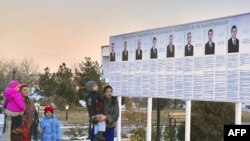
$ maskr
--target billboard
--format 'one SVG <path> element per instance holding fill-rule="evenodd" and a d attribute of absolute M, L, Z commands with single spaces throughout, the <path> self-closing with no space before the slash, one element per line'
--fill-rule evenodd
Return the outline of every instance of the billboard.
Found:
<path fill-rule="evenodd" d="M 110 83 L 114 88 L 114 95 L 130 97 L 152 97 L 176 99 L 205 100 L 203 101 L 218 101 L 233 102 L 240 101 L 245 102 L 250 101 L 250 13 L 240 15 L 215 19 L 185 24 L 154 29 L 124 34 L 110 37 L 110 48 L 109 79 Z"/>

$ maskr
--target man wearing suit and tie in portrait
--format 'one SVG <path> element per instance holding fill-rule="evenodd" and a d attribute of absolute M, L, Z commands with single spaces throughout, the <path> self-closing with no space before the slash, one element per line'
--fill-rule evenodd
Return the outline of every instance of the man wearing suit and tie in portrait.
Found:
<path fill-rule="evenodd" d="M 188 32 L 187 37 L 187 45 L 185 47 L 185 56 L 193 56 L 193 45 L 191 43 L 192 36 L 191 32 Z"/>
<path fill-rule="evenodd" d="M 112 43 L 111 46 L 110 61 L 110 62 L 114 62 L 115 60 L 115 56 L 114 47 L 114 43 Z"/>
<path fill-rule="evenodd" d="M 157 40 L 155 36 L 153 39 L 153 45 L 150 52 L 150 59 L 156 59 L 157 57 L 157 53 L 156 42 Z"/>
<path fill-rule="evenodd" d="M 127 46 L 127 42 L 125 40 L 124 45 L 124 49 L 122 53 L 122 61 L 128 61 L 128 53 Z"/>
<path fill-rule="evenodd" d="M 141 43 L 140 38 L 137 43 L 136 56 L 136 60 L 142 60 L 142 56 Z"/>
<path fill-rule="evenodd" d="M 173 44 L 173 35 L 170 35 L 169 38 L 169 43 L 167 47 L 167 58 L 172 57 L 174 57 L 175 51 L 175 46 Z"/>
<path fill-rule="evenodd" d="M 231 29 L 231 37 L 228 41 L 228 53 L 240 52 L 239 51 L 239 41 L 236 37 L 237 33 L 237 28 L 234 24 Z"/>
<path fill-rule="evenodd" d="M 205 45 L 205 55 L 208 55 L 216 53 L 215 52 L 215 44 L 212 40 L 213 36 L 213 30 L 211 29 L 209 29 L 208 34 L 208 41 Z"/>

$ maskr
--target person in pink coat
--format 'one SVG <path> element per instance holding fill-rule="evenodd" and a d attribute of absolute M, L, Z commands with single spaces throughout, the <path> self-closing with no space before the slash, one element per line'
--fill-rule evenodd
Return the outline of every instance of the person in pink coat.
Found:
<path fill-rule="evenodd" d="M 4 92 L 4 108 L 12 112 L 20 112 L 20 113 L 24 111 L 25 109 L 25 105 L 22 97 L 20 93 L 19 92 L 19 88 L 20 84 L 19 82 L 15 80 L 11 80 L 8 85 Z M 18 116 L 16 117 L 12 117 L 12 122 L 11 126 L 12 132 L 16 133 L 20 133 L 23 132 L 22 129 L 22 116 Z"/>

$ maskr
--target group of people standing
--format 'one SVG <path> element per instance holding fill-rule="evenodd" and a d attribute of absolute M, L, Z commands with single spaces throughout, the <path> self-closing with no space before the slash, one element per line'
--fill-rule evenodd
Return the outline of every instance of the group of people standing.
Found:
<path fill-rule="evenodd" d="M 32 139 L 36 140 L 39 138 L 43 141 L 61 141 L 60 126 L 59 122 L 56 117 L 54 113 L 54 108 L 51 106 L 46 106 L 44 109 L 44 115 L 40 122 L 39 119 L 39 115 L 34 105 L 34 102 L 28 98 L 29 90 L 28 85 L 22 84 L 15 80 L 11 80 L 8 85 L 4 92 L 4 102 L 3 100 L 5 115 L 5 121 L 4 125 L 3 134 L 4 141 L 31 141 Z M 91 136 L 91 141 L 114 141 L 114 137 L 116 122 L 119 116 L 119 110 L 117 98 L 112 96 L 113 88 L 109 85 L 105 85 L 102 90 L 102 93 L 99 93 L 99 87 L 95 81 L 89 81 L 86 85 L 88 92 L 86 99 L 87 108 L 92 125 Z"/>
<path fill-rule="evenodd" d="M 60 131 L 59 122 L 54 115 L 54 108 L 51 106 L 46 106 L 44 109 L 44 116 L 40 122 L 39 120 L 38 113 L 34 105 L 34 102 L 28 98 L 29 90 L 28 85 L 24 84 L 20 84 L 17 80 L 11 80 L 8 85 L 4 92 L 4 100 L 3 104 L 5 112 L 5 120 L 3 132 L 3 137 L 4 141 L 30 141 L 33 139 L 37 140 L 40 132 L 41 141 L 60 141 Z"/>
<path fill-rule="evenodd" d="M 86 102 L 89 115 L 90 118 L 92 123 L 91 140 L 92 141 L 114 141 L 114 135 L 116 123 L 119 117 L 119 110 L 117 98 L 112 96 L 113 88 L 109 85 L 104 85 L 102 89 L 102 94 L 98 92 L 99 88 L 96 82 L 94 81 L 90 81 L 86 84 L 86 88 L 87 88 L 89 92 L 87 96 L 86 97 Z"/>

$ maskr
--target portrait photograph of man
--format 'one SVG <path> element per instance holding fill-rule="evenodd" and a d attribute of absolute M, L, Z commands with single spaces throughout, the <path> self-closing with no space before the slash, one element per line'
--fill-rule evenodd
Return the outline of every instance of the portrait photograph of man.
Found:
<path fill-rule="evenodd" d="M 167 58 L 172 57 L 174 57 L 175 53 L 175 46 L 173 44 L 173 35 L 169 35 L 169 44 L 167 46 L 167 54 L 166 52 L 167 56 L 166 54 Z"/>
<path fill-rule="evenodd" d="M 114 43 L 112 43 L 111 46 L 110 58 L 110 62 L 114 62 L 115 60 L 116 55 L 115 54 L 114 47 Z"/>
<path fill-rule="evenodd" d="M 141 41 L 142 40 L 138 39 L 136 53 L 136 60 L 142 60 L 142 54 L 141 45 Z"/>
<path fill-rule="evenodd" d="M 153 39 L 153 45 L 150 52 L 150 59 L 156 59 L 157 57 L 157 51 L 156 44 L 157 40 L 155 36 Z"/>
<path fill-rule="evenodd" d="M 228 53 L 240 52 L 239 51 L 239 41 L 236 37 L 237 33 L 237 28 L 234 24 L 231 28 L 231 37 L 228 41 Z"/>
<path fill-rule="evenodd" d="M 188 32 L 187 37 L 187 45 L 185 47 L 185 56 L 193 56 L 193 45 L 191 43 L 192 39 L 192 35 L 191 32 Z"/>
<path fill-rule="evenodd" d="M 122 53 L 122 61 L 128 61 L 128 53 L 127 46 L 127 42 L 125 40 L 124 45 L 124 49 Z"/>
<path fill-rule="evenodd" d="M 214 30 L 210 29 L 208 31 L 208 41 L 205 45 L 205 55 L 215 54 L 215 43 L 212 41 L 213 37 L 213 31 Z"/>

